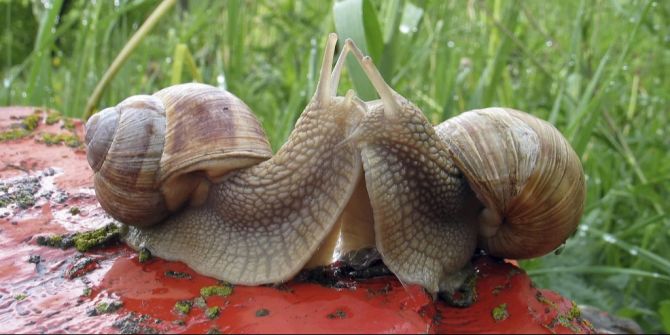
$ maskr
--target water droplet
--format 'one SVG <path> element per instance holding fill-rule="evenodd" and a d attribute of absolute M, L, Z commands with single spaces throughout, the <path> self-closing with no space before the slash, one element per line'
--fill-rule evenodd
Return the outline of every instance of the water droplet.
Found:
<path fill-rule="evenodd" d="M 226 89 L 226 82 L 225 77 L 223 74 L 219 74 L 216 79 L 217 81 L 218 87 L 223 88 L 221 89 Z"/>
<path fill-rule="evenodd" d="M 167 64 L 171 64 L 172 62 L 172 61 L 171 57 L 167 57 L 166 56 L 165 61 Z"/>
<path fill-rule="evenodd" d="M 546 46 L 548 47 L 552 47 L 553 45 L 553 41 L 551 40 L 547 40 L 545 43 Z"/>
<path fill-rule="evenodd" d="M 652 273 L 652 277 L 656 278 L 660 278 L 660 274 L 656 273 Z"/>
<path fill-rule="evenodd" d="M 120 8 L 120 0 L 114 0 L 114 7 L 118 8 L 119 6 Z"/>
<path fill-rule="evenodd" d="M 656 6 L 657 8 L 657 2 L 653 2 L 652 1 L 651 6 L 655 8 Z"/>
<path fill-rule="evenodd" d="M 52 4 L 53 5 L 51 0 L 43 0 L 41 1 L 45 9 L 49 9 L 52 8 Z"/>
<path fill-rule="evenodd" d="M 613 244 L 618 242 L 617 238 L 610 234 L 604 234 L 602 237 L 605 242 L 608 243 Z"/>
<path fill-rule="evenodd" d="M 21 91 L 21 96 L 22 98 L 26 98 L 27 96 L 27 92 L 23 91 L 22 93 Z"/>
<path fill-rule="evenodd" d="M 622 70 L 625 71 L 629 70 L 628 69 L 628 65 L 626 64 L 625 64 L 622 66 Z"/>
<path fill-rule="evenodd" d="M 8 78 L 5 78 L 3 81 L 3 86 L 6 88 L 8 88 L 11 82 Z"/>
<path fill-rule="evenodd" d="M 638 249 L 636 248 L 633 248 L 629 249 L 629 251 L 630 255 L 635 256 L 639 255 L 638 254 Z"/>
<path fill-rule="evenodd" d="M 399 27 L 400 32 L 404 34 L 409 34 L 411 31 L 411 27 L 405 24 L 401 24 Z"/>
<path fill-rule="evenodd" d="M 447 44 L 448 48 L 452 48 L 456 45 L 455 44 L 454 42 L 450 40 L 450 41 L 447 42 Z"/>

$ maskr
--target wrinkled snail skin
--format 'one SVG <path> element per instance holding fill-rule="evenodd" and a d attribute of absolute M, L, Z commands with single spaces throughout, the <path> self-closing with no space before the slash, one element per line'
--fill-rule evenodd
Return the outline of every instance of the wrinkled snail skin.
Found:
<path fill-rule="evenodd" d="M 317 93 L 300 117 L 286 144 L 269 160 L 229 174 L 226 179 L 212 186 L 206 203 L 200 207 L 190 208 L 171 217 L 164 223 L 146 228 L 131 227 L 125 239 L 134 248 L 146 247 L 155 255 L 166 259 L 183 261 L 198 272 L 237 284 L 255 285 L 288 280 L 303 267 L 316 251 L 324 239 L 332 230 L 354 189 L 361 170 L 360 156 L 355 146 L 344 141 L 349 137 L 351 130 L 363 115 L 362 104 L 356 103 L 352 93 L 345 97 L 335 97 L 331 85 L 330 70 L 336 39 L 331 34 L 324 58 L 324 68 Z"/>
<path fill-rule="evenodd" d="M 377 249 L 388 268 L 403 282 L 421 285 L 433 294 L 445 290 L 453 292 L 465 278 L 463 274 L 469 271 L 469 261 L 475 250 L 477 239 L 477 215 L 481 206 L 469 188 L 464 177 L 450 158 L 447 148 L 437 136 L 432 126 L 419 109 L 387 86 L 368 57 L 364 57 L 352 46 L 354 53 L 382 100 L 368 102 L 366 114 L 352 137 L 361 151 L 366 183 L 374 218 L 374 227 Z"/>

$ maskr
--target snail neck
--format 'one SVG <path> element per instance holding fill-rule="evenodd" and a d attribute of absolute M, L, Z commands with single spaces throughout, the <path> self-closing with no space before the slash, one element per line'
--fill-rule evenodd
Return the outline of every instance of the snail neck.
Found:
<path fill-rule="evenodd" d="M 380 129 L 374 135 L 363 140 L 360 145 L 367 186 L 374 215 L 374 223 L 377 248 L 382 255 L 385 263 L 403 282 L 421 284 L 433 293 L 439 291 L 449 280 L 449 276 L 458 272 L 467 264 L 476 246 L 476 209 L 468 199 L 474 198 L 465 180 L 450 158 L 444 144 L 440 141 L 432 127 L 419 110 L 406 104 L 396 120 L 383 117 L 379 109 L 371 111 L 364 121 L 375 122 L 365 126 L 371 129 Z"/>
<path fill-rule="evenodd" d="M 286 279 L 303 267 L 334 228 L 358 181 L 361 169 L 360 155 L 354 145 L 345 141 L 349 132 L 351 119 L 346 117 L 347 110 L 338 110 L 344 107 L 334 103 L 329 110 L 315 110 L 308 108 L 298 121 L 286 144 L 271 159 L 234 174 L 220 184 L 213 186 L 207 205 L 216 215 L 218 220 L 226 229 L 230 241 L 237 241 L 237 247 L 221 253 L 225 257 L 230 254 L 238 255 L 227 260 L 247 269 L 238 274 L 248 282 L 253 282 L 254 278 L 245 278 L 250 269 L 266 270 L 262 277 L 264 282 L 275 282 Z M 268 259 L 274 259 L 273 264 L 265 263 Z M 257 257 L 264 254 L 269 257 Z"/>

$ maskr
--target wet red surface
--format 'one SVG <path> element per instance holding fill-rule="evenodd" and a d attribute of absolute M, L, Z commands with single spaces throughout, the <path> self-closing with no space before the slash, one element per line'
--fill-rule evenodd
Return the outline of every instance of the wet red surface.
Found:
<path fill-rule="evenodd" d="M 36 245 L 37 236 L 77 232 L 101 227 L 112 221 L 97 204 L 92 187 L 92 176 L 83 150 L 59 145 L 48 146 L 38 141 L 40 132 L 65 131 L 58 124 L 50 126 L 41 125 L 24 139 L 0 142 L 0 188 L 0 197 L 21 185 L 35 185 L 35 204 L 24 208 L 12 203 L 0 209 L 0 332 L 23 333 L 45 332 L 50 333 L 73 332 L 113 333 L 130 332 L 202 333 L 215 330 L 224 333 L 361 333 L 431 333 L 498 332 L 567 333 L 592 331 L 587 323 L 578 317 L 572 302 L 550 291 L 536 289 L 523 271 L 511 264 L 480 256 L 475 263 L 478 270 L 477 300 L 471 307 L 458 309 L 433 300 L 420 287 L 403 285 L 391 276 L 362 281 L 348 288 L 331 288 L 312 283 L 289 282 L 278 287 L 255 287 L 235 286 L 229 296 L 215 296 L 199 299 L 201 288 L 218 284 L 217 280 L 197 274 L 182 263 L 153 259 L 141 264 L 135 251 L 121 245 L 79 253 L 73 248 L 64 250 Z M 0 131 L 21 122 L 20 118 L 32 114 L 34 109 L 0 108 Z M 194 305 L 186 315 L 175 310 L 175 303 L 188 300 Z M 206 317 L 205 308 L 219 306 L 219 314 L 213 320 Z M 121 302 L 121 308 L 104 313 L 99 307 Z M 76 123 L 75 131 L 81 136 L 81 123 Z"/>

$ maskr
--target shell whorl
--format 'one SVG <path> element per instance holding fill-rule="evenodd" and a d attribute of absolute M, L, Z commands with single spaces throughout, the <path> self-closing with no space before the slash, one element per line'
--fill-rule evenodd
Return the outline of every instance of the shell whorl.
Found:
<path fill-rule="evenodd" d="M 559 246 L 575 231 L 583 210 L 585 195 L 585 178 L 579 158 L 559 131 L 549 123 L 531 115 L 511 109 L 499 108 L 488 108 L 463 113 L 442 123 L 436 127 L 437 134 L 447 145 L 457 165 L 465 175 L 469 184 L 486 207 L 480 217 L 479 246 L 494 256 L 519 259 L 537 257 L 550 252 Z"/>
<path fill-rule="evenodd" d="M 248 107 L 239 99 L 227 91 L 203 84 L 182 84 L 169 87 L 151 95 L 140 95 L 129 97 L 114 107 L 108 108 L 90 118 L 86 126 L 87 159 L 94 172 L 96 194 L 103 208 L 116 219 L 127 224 L 143 227 L 157 223 L 189 201 L 202 202 L 193 198 L 206 196 L 210 181 L 215 181 L 223 177 L 228 171 L 252 165 L 271 157 L 271 149 L 260 124 Z"/>

